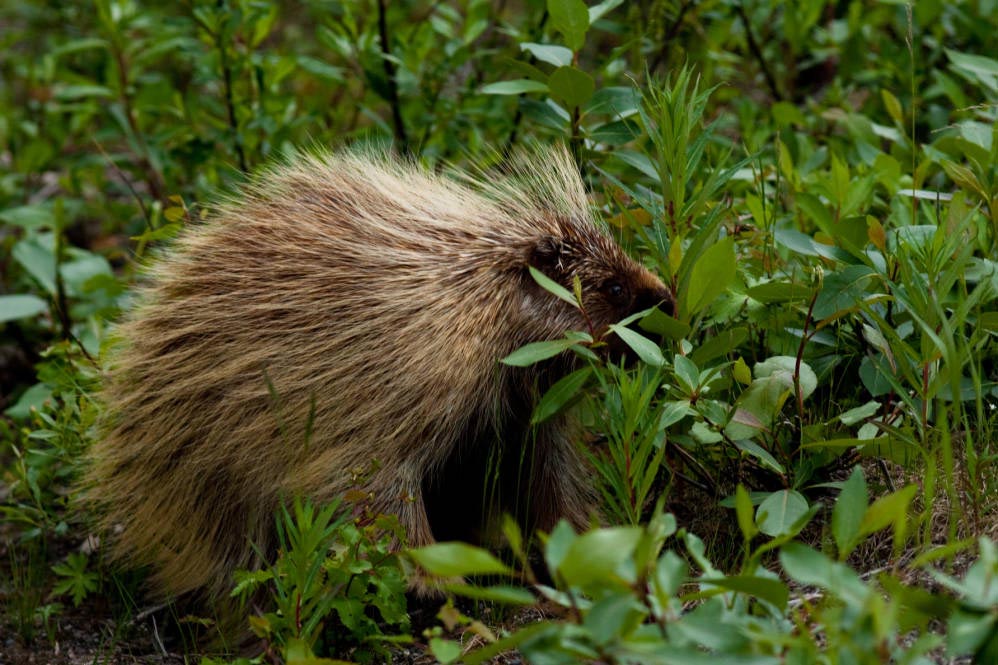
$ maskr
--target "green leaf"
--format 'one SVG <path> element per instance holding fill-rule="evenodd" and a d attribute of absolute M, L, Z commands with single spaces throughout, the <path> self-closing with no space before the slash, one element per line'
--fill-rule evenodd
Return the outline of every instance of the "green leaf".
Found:
<path fill-rule="evenodd" d="M 61 101 L 71 101 L 80 99 L 95 98 L 108 98 L 113 96 L 113 92 L 107 87 L 95 85 L 55 85 L 54 90 L 55 98 Z"/>
<path fill-rule="evenodd" d="M 409 550 L 410 556 L 421 566 L 431 574 L 442 577 L 455 577 L 485 574 L 507 574 L 511 572 L 509 568 L 486 550 L 459 542 L 446 542 Z"/>
<path fill-rule="evenodd" d="M 786 468 L 776 460 L 771 453 L 752 441 L 742 439 L 734 441 L 736 447 L 743 452 L 753 457 L 759 461 L 762 467 L 766 468 L 780 475 L 786 475 Z"/>
<path fill-rule="evenodd" d="M 32 317 L 47 311 L 49 306 L 45 301 L 33 295 L 27 294 L 20 294 L 18 295 L 8 295 L 0 296 L 0 323 L 25 318 Z"/>
<path fill-rule="evenodd" d="M 56 267 L 53 249 L 50 242 L 44 242 L 40 236 L 29 236 L 17 242 L 11 252 L 13 257 L 47 293 L 54 295 L 56 290 L 55 283 L 55 271 Z M 50 233 L 47 239 L 51 240 Z"/>
<path fill-rule="evenodd" d="M 595 90 L 595 81 L 590 75 L 576 68 L 569 66 L 562 66 L 553 72 L 548 81 L 551 95 L 570 111 L 583 105 L 591 98 Z"/>
<path fill-rule="evenodd" d="M 624 0 L 603 0 L 603 1 L 589 8 L 589 23 L 592 24 L 617 7 L 623 4 Z"/>
<path fill-rule="evenodd" d="M 589 10 L 583 0 L 548 0 L 547 7 L 553 28 L 561 33 L 567 46 L 573 51 L 579 51 L 585 43 L 585 36 L 589 26 Z"/>
<path fill-rule="evenodd" d="M 44 204 L 34 204 L 5 209 L 7 210 L 0 211 L 0 221 L 28 230 L 54 226 L 55 220 L 51 206 Z"/>
<path fill-rule="evenodd" d="M 816 320 L 823 320 L 830 319 L 860 308 L 867 296 L 869 285 L 877 276 L 873 269 L 864 265 L 850 265 L 845 267 L 840 271 L 826 275 L 813 309 L 813 315 Z"/>
<path fill-rule="evenodd" d="M 561 378 L 545 393 L 536 406 L 531 417 L 531 425 L 536 425 L 542 423 L 558 413 L 577 396 L 586 383 L 592 373 L 592 368 L 588 365 Z"/>
<path fill-rule="evenodd" d="M 589 610 L 584 619 L 583 625 L 597 645 L 606 645 L 629 636 L 640 626 L 647 615 L 647 610 L 637 599 L 634 594 L 628 591 L 607 595 L 595 602 Z"/>
<path fill-rule="evenodd" d="M 533 55 L 536 59 L 558 67 L 570 65 L 572 61 L 572 51 L 566 47 L 555 45 L 524 42 L 520 44 L 521 50 L 526 51 Z"/>
<path fill-rule="evenodd" d="M 527 79 L 518 79 L 514 80 L 498 82 L 485 85 L 480 90 L 481 94 L 498 95 L 516 95 L 524 93 L 540 92 L 545 94 L 549 90 L 548 86 L 544 83 Z"/>
<path fill-rule="evenodd" d="M 572 542 L 558 568 L 558 572 L 568 585 L 582 587 L 595 582 L 606 584 L 619 580 L 628 583 L 633 581 L 634 570 L 625 565 L 631 558 L 642 534 L 640 527 L 609 527 L 588 532 L 578 537 Z"/>
<path fill-rule="evenodd" d="M 665 364 L 665 359 L 659 347 L 653 342 L 639 333 L 629 328 L 625 325 L 615 324 L 611 324 L 609 327 L 628 347 L 636 353 L 641 360 L 653 366 L 660 367 Z"/>
<path fill-rule="evenodd" d="M 753 516 L 753 507 L 750 495 L 744 486 L 740 482 L 736 488 L 735 499 L 735 507 L 738 525 L 746 541 L 751 540 L 758 532 Z"/>
<path fill-rule="evenodd" d="M 444 585 L 446 591 L 468 598 L 512 605 L 533 605 L 537 600 L 532 593 L 522 588 L 500 585 L 483 587 L 463 584 Z"/>
<path fill-rule="evenodd" d="M 457 660 L 461 655 L 463 651 L 461 644 L 455 641 L 432 636 L 429 641 L 429 649 L 435 659 L 439 662 L 445 664 L 451 663 Z"/>
<path fill-rule="evenodd" d="M 998 60 L 978 55 L 963 53 L 949 49 L 945 49 L 946 53 L 956 68 L 972 75 L 980 82 L 994 92 L 998 92 Z"/>
<path fill-rule="evenodd" d="M 794 385 L 793 375 L 797 370 L 797 362 L 795 357 L 789 356 L 773 356 L 755 365 L 753 369 L 755 376 L 760 379 L 773 378 L 777 379 L 791 389 Z M 800 364 L 798 380 L 803 399 L 805 399 L 813 393 L 817 386 L 817 376 L 807 363 L 802 361 Z"/>
<path fill-rule="evenodd" d="M 756 521 L 761 532 L 772 537 L 779 536 L 791 532 L 796 522 L 808 512 L 809 507 L 805 498 L 799 493 L 793 490 L 783 490 L 772 494 L 759 505 L 756 514 Z"/>
<path fill-rule="evenodd" d="M 832 533 L 836 543 L 840 560 L 844 560 L 851 552 L 858 540 L 860 530 L 867 508 L 867 489 L 864 476 L 861 468 L 857 466 L 844 484 L 833 509 L 831 524 Z"/>
<path fill-rule="evenodd" d="M 852 426 L 872 417 L 878 413 L 880 409 L 880 403 L 874 399 L 862 405 L 848 410 L 838 416 L 839 420 L 846 426 Z"/>
<path fill-rule="evenodd" d="M 695 315 L 710 305 L 734 280 L 736 272 L 736 259 L 734 249 L 734 239 L 729 236 L 709 247 L 700 257 L 693 266 L 685 301 L 681 297 L 679 301 L 689 315 Z"/>
<path fill-rule="evenodd" d="M 785 610 L 789 597 L 789 591 L 785 584 L 776 579 L 750 575 L 740 575 L 704 580 L 704 583 L 757 597 L 774 605 L 781 610 Z"/>
<path fill-rule="evenodd" d="M 894 541 L 896 546 L 900 545 L 906 532 L 908 521 L 908 508 L 911 501 L 918 489 L 916 485 L 911 485 L 892 493 L 881 497 L 868 508 L 863 518 L 859 531 L 862 536 L 870 535 L 892 524 L 894 525 Z"/>
<path fill-rule="evenodd" d="M 553 572 L 558 570 L 562 562 L 568 554 L 571 547 L 578 537 L 568 522 L 564 520 L 560 520 L 548 536 L 544 548 L 544 558 L 549 570 Z"/>
<path fill-rule="evenodd" d="M 570 339 L 562 339 L 529 343 L 500 360 L 505 365 L 520 367 L 526 367 L 555 356 L 565 351 L 578 342 Z"/>
<path fill-rule="evenodd" d="M 559 298 L 577 308 L 579 307 L 579 302 L 575 296 L 568 289 L 554 281 L 542 272 L 530 265 L 528 269 L 531 276 L 542 288 Z"/>
<path fill-rule="evenodd" d="M 826 590 L 834 597 L 840 598 L 857 610 L 866 602 L 871 592 L 856 573 L 843 564 L 832 561 L 823 554 L 800 543 L 788 543 L 781 548 L 779 558 L 784 570 L 791 579 L 802 584 L 817 586 Z"/>
<path fill-rule="evenodd" d="M 731 353 L 747 339 L 749 335 L 748 329 L 744 327 L 737 327 L 719 332 L 714 336 L 708 339 L 691 353 L 690 357 L 697 365 L 701 366 L 717 357 Z"/>

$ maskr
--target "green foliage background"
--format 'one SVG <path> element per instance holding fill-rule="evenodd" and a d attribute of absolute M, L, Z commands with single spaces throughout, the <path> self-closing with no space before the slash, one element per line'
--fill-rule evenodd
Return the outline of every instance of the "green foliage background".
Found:
<path fill-rule="evenodd" d="M 652 315 L 641 326 L 666 340 L 661 346 L 638 334 L 626 340 L 642 362 L 628 369 L 589 363 L 546 396 L 534 420 L 574 405 L 607 441 L 594 460 L 608 511 L 631 546 L 656 518 L 655 500 L 664 496 L 682 519 L 684 499 L 737 508 L 738 532 L 728 511 L 703 519 L 709 557 L 683 533 L 685 555 L 706 576 L 720 574 L 709 561 L 742 578 L 724 589 L 764 595 L 760 564 L 820 514 L 808 540 L 841 566 L 870 535 L 891 527 L 893 544 L 873 558 L 883 564 L 948 562 L 978 535 L 995 535 L 998 290 L 998 2 L 693 0 L 466 2 L 315 1 L 298 3 L 187 0 L 177 3 L 100 1 L 6 3 L 0 7 L 0 435 L 2 535 L 11 565 L 4 619 L 26 641 L 52 635 L 62 599 L 77 605 L 113 586 L 106 567 L 66 548 L 84 537 L 86 516 L 68 507 L 79 458 L 92 436 L 101 341 L 153 248 L 159 247 L 260 166 L 304 147 L 385 144 L 432 167 L 491 162 L 521 143 L 561 141 L 571 147 L 599 210 L 621 242 L 661 274 L 679 296 L 676 318 Z M 679 613 L 679 575 L 672 560 L 645 554 L 644 564 L 661 573 L 659 600 L 589 589 L 622 612 L 616 636 Z M 994 598 L 983 596 L 967 611 L 938 606 L 925 616 L 968 618 L 954 651 L 996 659 Z M 895 638 L 912 626 L 884 619 L 868 650 L 843 632 L 825 636 L 861 662 L 906 648 Z M 828 587 L 840 569 L 788 544 L 779 561 L 797 583 Z M 776 632 L 769 643 L 696 643 L 695 650 L 756 656 L 780 653 Z M 594 340 L 575 335 L 512 359 L 523 364 L 568 349 L 584 356 Z M 588 609 L 576 607 L 570 578 L 557 578 L 563 560 L 548 558 L 553 577 L 583 631 Z M 888 612 L 858 591 L 835 610 L 882 619 Z M 560 634 L 507 643 L 536 654 L 580 637 Z M 880 504 L 843 481 L 860 460 Z M 770 610 L 789 626 L 819 619 L 778 602 Z M 597 649 L 563 657 L 618 658 L 605 634 Z M 900 607 L 919 603 L 885 581 L 880 589 Z M 824 510 L 840 490 L 855 510 Z M 454 651 L 439 633 L 427 638 L 442 655 Z M 315 645 L 275 638 L 303 655 Z M 956 577 L 939 584 L 967 597 Z M 979 576 L 995 557 L 986 543 Z M 820 648 L 799 646 L 805 663 Z M 640 572 L 625 587 L 648 581 Z"/>

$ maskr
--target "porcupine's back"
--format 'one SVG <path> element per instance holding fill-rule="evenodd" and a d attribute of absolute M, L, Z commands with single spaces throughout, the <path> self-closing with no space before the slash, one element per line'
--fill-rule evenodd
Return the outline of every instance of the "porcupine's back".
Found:
<path fill-rule="evenodd" d="M 351 470 L 367 468 L 373 459 L 396 468 L 397 485 L 373 488 L 377 495 L 394 498 L 424 469 L 442 465 L 456 433 L 489 420 L 503 402 L 495 361 L 525 342 L 555 336 L 572 325 L 571 315 L 535 317 L 533 297 L 519 291 L 524 252 L 540 236 L 570 233 L 603 237 L 591 225 L 574 165 L 562 150 L 521 162 L 517 177 L 480 188 L 439 177 L 385 156 L 355 155 L 302 157 L 264 173 L 246 192 L 225 203 L 207 223 L 187 230 L 153 266 L 137 306 L 117 329 L 118 350 L 112 353 L 103 397 L 107 414 L 89 480 L 118 557 L 152 567 L 154 588 L 167 595 L 205 587 L 224 593 L 233 568 L 252 565 L 252 541 L 266 548 L 271 540 L 272 514 L 281 499 L 295 492 L 329 501 L 349 488 Z"/>

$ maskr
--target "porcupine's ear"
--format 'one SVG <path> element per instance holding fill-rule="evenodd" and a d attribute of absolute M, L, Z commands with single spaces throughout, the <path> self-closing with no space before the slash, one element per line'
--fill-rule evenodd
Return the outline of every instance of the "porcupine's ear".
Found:
<path fill-rule="evenodd" d="M 527 265 L 535 268 L 556 281 L 560 281 L 564 271 L 562 256 L 565 249 L 563 241 L 555 236 L 544 236 L 538 240 L 529 249 L 527 259 Z"/>

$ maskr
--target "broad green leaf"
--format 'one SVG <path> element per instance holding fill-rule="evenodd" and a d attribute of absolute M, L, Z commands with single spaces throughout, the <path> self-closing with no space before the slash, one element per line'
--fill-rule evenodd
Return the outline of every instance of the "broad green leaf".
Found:
<path fill-rule="evenodd" d="M 633 568 L 628 569 L 625 564 L 630 560 L 643 532 L 639 527 L 609 527 L 588 532 L 575 539 L 557 570 L 568 585 L 583 587 L 594 582 L 605 584 L 620 580 L 626 583 L 633 582 Z"/>
<path fill-rule="evenodd" d="M 734 352 L 749 336 L 749 330 L 745 327 L 735 327 L 728 330 L 718 332 L 715 336 L 710 338 L 690 353 L 690 359 L 698 365 L 702 366 L 715 358 Z"/>
<path fill-rule="evenodd" d="M 526 79 L 517 79 L 515 80 L 498 82 L 485 85 L 480 90 L 481 94 L 500 95 L 516 95 L 524 93 L 540 92 L 544 93 L 548 92 L 548 86 L 544 83 L 537 81 Z"/>
<path fill-rule="evenodd" d="M 553 572 L 557 571 L 563 561 L 567 555 L 573 544 L 578 538 L 575 532 L 566 520 L 560 520 L 548 536 L 544 545 L 544 557 L 549 570 Z"/>
<path fill-rule="evenodd" d="M 706 580 L 702 582 L 733 591 L 751 595 L 773 604 L 781 610 L 785 610 L 789 597 L 789 591 L 785 584 L 775 579 L 765 577 L 749 575 L 738 575 Z"/>
<path fill-rule="evenodd" d="M 456 661 L 462 655 L 464 648 L 459 642 L 434 636 L 429 639 L 429 649 L 434 658 L 440 663 L 446 665 Z"/>
<path fill-rule="evenodd" d="M 788 280 L 771 280 L 746 289 L 746 294 L 753 299 L 765 304 L 788 302 L 800 302 L 810 298 L 814 291 L 805 283 Z"/>
<path fill-rule="evenodd" d="M 849 410 L 839 415 L 839 419 L 844 425 L 851 426 L 864 421 L 876 415 L 880 409 L 880 403 L 875 400 L 871 400 L 863 405 Z"/>
<path fill-rule="evenodd" d="M 700 373 L 698 368 L 694 362 L 689 358 L 680 354 L 674 354 L 673 367 L 676 377 L 682 384 L 682 388 L 684 392 L 691 393 L 700 387 Z"/>
<path fill-rule="evenodd" d="M 692 415 L 696 412 L 691 408 L 691 404 L 689 400 L 681 400 L 677 401 L 669 401 L 664 404 L 658 426 L 658 431 L 663 431 L 672 425 L 678 422 L 688 415 Z"/>
<path fill-rule="evenodd" d="M 979 81 L 993 92 L 998 92 L 998 60 L 984 56 L 964 53 L 950 49 L 945 49 L 946 53 L 956 68 L 973 75 Z"/>
<path fill-rule="evenodd" d="M 858 540 L 859 533 L 867 508 L 867 488 L 861 467 L 857 466 L 844 484 L 833 509 L 831 524 L 832 533 L 836 543 L 840 560 L 844 560 L 851 552 Z"/>
<path fill-rule="evenodd" d="M 56 291 L 55 280 L 55 272 L 56 268 L 55 259 L 51 242 L 47 242 L 38 236 L 30 236 L 15 243 L 11 252 L 12 256 L 49 294 L 54 295 Z M 51 241 L 51 235 L 46 239 Z"/>
<path fill-rule="evenodd" d="M 772 537 L 779 536 L 790 532 L 797 520 L 806 514 L 809 508 L 807 501 L 801 494 L 793 490 L 783 490 L 772 494 L 759 505 L 756 514 L 756 522 L 761 532 Z"/>
<path fill-rule="evenodd" d="M 861 306 L 869 294 L 868 289 L 877 276 L 873 269 L 863 265 L 851 265 L 845 267 L 840 271 L 826 275 L 813 309 L 813 315 L 816 320 L 826 320 L 857 309 Z"/>
<path fill-rule="evenodd" d="M 797 370 L 797 363 L 796 358 L 789 356 L 773 356 L 755 365 L 753 369 L 756 377 L 762 379 L 772 377 L 779 379 L 788 387 L 794 387 L 794 374 Z M 813 393 L 817 386 L 817 376 L 806 362 L 801 361 L 799 368 L 799 375 L 798 379 L 802 396 L 805 399 Z"/>
<path fill-rule="evenodd" d="M 653 581 L 656 594 L 663 608 L 667 606 L 669 598 L 675 595 L 687 578 L 687 563 L 672 550 L 667 550 L 659 559 L 656 565 Z"/>
<path fill-rule="evenodd" d="M 54 226 L 55 218 L 51 206 L 43 204 L 34 204 L 5 209 L 7 210 L 0 211 L 0 221 L 25 229 L 35 229 Z"/>
<path fill-rule="evenodd" d="M 548 84 L 552 97 L 570 110 L 576 109 L 586 103 L 593 95 L 595 88 L 595 81 L 590 75 L 572 66 L 561 66 L 549 76 Z"/>
<path fill-rule="evenodd" d="M 572 51 L 566 47 L 555 45 L 524 42 L 520 44 L 521 50 L 527 51 L 538 60 L 559 67 L 571 65 L 572 59 Z"/>
<path fill-rule="evenodd" d="M 589 10 L 583 0 L 547 0 L 547 7 L 553 28 L 561 33 L 567 46 L 573 51 L 579 51 L 585 43 L 585 37 L 589 27 Z"/>
<path fill-rule="evenodd" d="M 629 636 L 637 628 L 642 624 L 647 615 L 647 611 L 643 605 L 632 592 L 628 591 L 606 595 L 593 604 L 584 618 L 583 625 L 587 630 L 592 639 L 599 645 L 605 645 Z"/>
<path fill-rule="evenodd" d="M 485 574 L 508 574 L 510 569 L 486 550 L 459 542 L 444 542 L 409 550 L 410 556 L 421 566 L 433 575 L 444 577 L 454 577 Z"/>
<path fill-rule="evenodd" d="M 9 321 L 36 316 L 48 310 L 48 304 L 42 299 L 30 294 L 20 294 L 16 295 L 6 295 L 0 296 L 0 322 Z"/>
<path fill-rule="evenodd" d="M 596 91 L 585 108 L 587 113 L 596 113 L 607 114 L 617 117 L 622 117 L 630 115 L 636 112 L 641 100 L 641 96 L 638 90 L 632 87 L 618 86 L 606 86 Z"/>
<path fill-rule="evenodd" d="M 705 251 L 696 262 L 692 269 L 688 290 L 684 304 L 687 314 L 695 315 L 710 305 L 734 280 L 736 272 L 736 259 L 734 249 L 734 239 L 729 236 L 719 241 Z"/>

